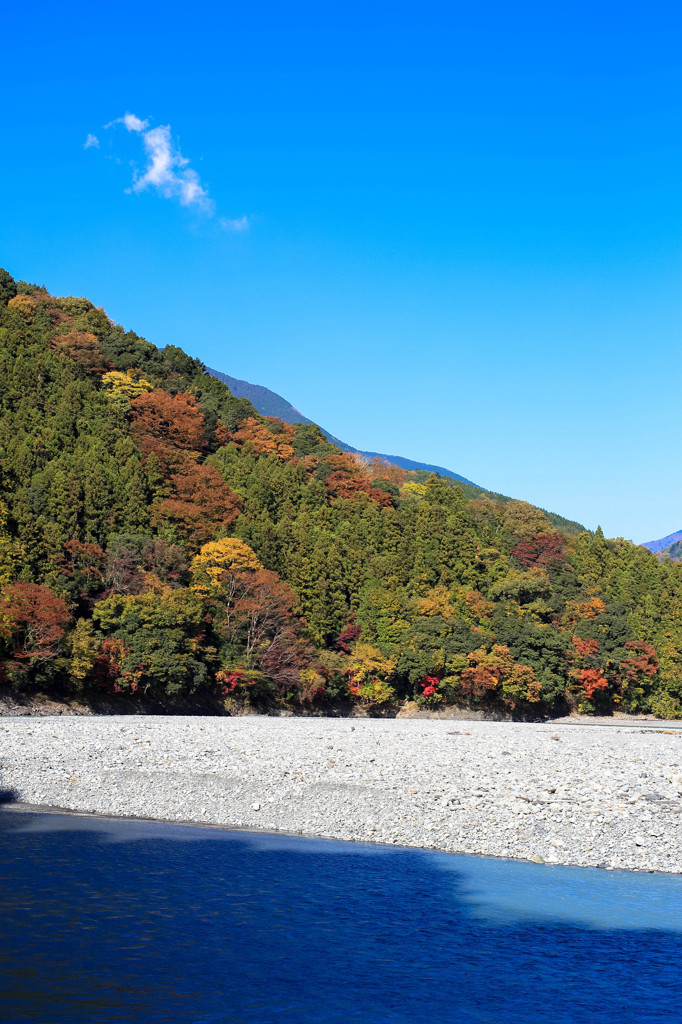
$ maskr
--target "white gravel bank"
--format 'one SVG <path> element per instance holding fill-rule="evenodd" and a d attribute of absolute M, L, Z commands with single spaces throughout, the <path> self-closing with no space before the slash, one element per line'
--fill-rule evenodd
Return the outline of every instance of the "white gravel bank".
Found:
<path fill-rule="evenodd" d="M 232 718 L 114 716 L 110 717 L 6 718 L 0 720 L 0 789 L 14 790 L 23 803 L 81 811 L 301 833 L 345 840 L 362 840 L 577 865 L 682 872 L 682 729 L 673 725 L 668 729 L 448 721 L 246 717 Z"/>

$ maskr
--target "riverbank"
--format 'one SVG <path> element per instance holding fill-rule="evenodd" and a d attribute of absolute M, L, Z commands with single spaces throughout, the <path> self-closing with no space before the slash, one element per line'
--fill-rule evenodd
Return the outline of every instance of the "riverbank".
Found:
<path fill-rule="evenodd" d="M 603 726 L 408 719 L 144 717 L 60 717 L 7 717 L 0 720 L 0 790 L 24 803 L 87 812 L 280 831 L 347 840 L 360 840 L 557 863 L 682 873 L 682 726 L 672 723 L 668 729 L 623 722 Z"/>

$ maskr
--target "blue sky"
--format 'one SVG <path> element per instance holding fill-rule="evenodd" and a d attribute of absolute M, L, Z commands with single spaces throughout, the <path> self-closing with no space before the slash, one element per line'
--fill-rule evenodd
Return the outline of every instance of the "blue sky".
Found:
<path fill-rule="evenodd" d="M 310 417 L 353 445 L 442 464 L 486 486 L 641 542 L 682 527 L 678 449 L 682 252 L 682 10 L 674 3 L 306 3 L 141 4 L 33 4 L 29 15 L 15 7 L 3 12 L 3 158 L 0 162 L 0 265 L 59 294 L 85 294 L 117 320 L 157 344 L 176 343 L 218 369 L 277 390 Z"/>

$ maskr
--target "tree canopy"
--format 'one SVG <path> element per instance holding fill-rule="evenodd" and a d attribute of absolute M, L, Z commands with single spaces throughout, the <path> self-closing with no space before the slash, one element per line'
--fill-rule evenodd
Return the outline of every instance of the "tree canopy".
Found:
<path fill-rule="evenodd" d="M 57 298 L 0 270 L 0 678 L 5 685 L 64 695 L 133 694 L 180 700 L 197 694 L 229 706 L 245 702 L 305 707 L 332 701 L 383 709 L 409 699 L 430 708 L 448 705 L 503 708 L 521 714 L 622 709 L 682 718 L 682 565 L 658 559 L 642 547 L 576 530 L 559 516 L 445 479 L 343 454 L 314 427 L 261 416 L 178 347 L 159 348 L 117 325 L 85 298 Z"/>

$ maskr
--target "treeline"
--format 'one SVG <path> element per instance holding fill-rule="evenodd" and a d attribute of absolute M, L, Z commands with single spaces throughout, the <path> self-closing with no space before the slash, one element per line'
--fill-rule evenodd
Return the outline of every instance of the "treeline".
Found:
<path fill-rule="evenodd" d="M 331 446 L 317 428 L 263 417 L 176 346 L 159 350 L 81 298 L 56 298 L 1 271 L 0 293 L 0 682 L 14 688 L 89 699 L 103 693 L 181 702 L 199 697 L 231 708 L 242 704 L 389 708 L 409 698 L 431 708 L 449 705 L 505 708 L 520 714 L 621 709 L 682 718 L 682 566 L 659 561 L 645 549 L 587 532 L 521 501 L 494 500 L 448 480 L 378 464 L 365 466 Z"/>

